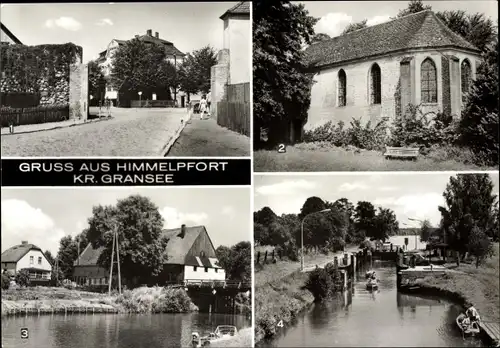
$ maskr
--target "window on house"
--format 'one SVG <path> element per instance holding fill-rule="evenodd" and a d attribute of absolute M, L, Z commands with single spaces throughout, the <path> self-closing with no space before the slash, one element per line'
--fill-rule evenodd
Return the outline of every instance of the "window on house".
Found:
<path fill-rule="evenodd" d="M 34 256 L 30 256 L 30 263 L 31 265 L 34 264 Z"/>
<path fill-rule="evenodd" d="M 437 72 L 436 67 L 434 63 L 431 59 L 427 58 L 423 62 L 421 66 L 421 103 L 437 103 Z"/>
<path fill-rule="evenodd" d="M 193 271 L 196 272 L 197 270 L 197 266 L 193 266 Z"/>
<path fill-rule="evenodd" d="M 200 252 L 200 257 L 205 257 L 205 252 L 203 251 Z"/>
<path fill-rule="evenodd" d="M 38 257 L 38 265 L 42 265 L 42 257 Z"/>
<path fill-rule="evenodd" d="M 466 59 L 462 62 L 461 67 L 461 85 L 462 97 L 462 101 L 465 102 L 467 96 L 470 88 L 471 82 L 471 77 L 472 75 L 470 62 Z"/>
<path fill-rule="evenodd" d="M 338 74 L 338 106 L 346 106 L 346 75 L 345 70 L 341 69 Z"/>
<path fill-rule="evenodd" d="M 375 63 L 372 67 L 370 73 L 370 103 L 373 104 L 381 104 L 381 71 L 379 66 Z"/>
<path fill-rule="evenodd" d="M 205 272 L 208 272 L 208 267 L 205 267 Z"/>

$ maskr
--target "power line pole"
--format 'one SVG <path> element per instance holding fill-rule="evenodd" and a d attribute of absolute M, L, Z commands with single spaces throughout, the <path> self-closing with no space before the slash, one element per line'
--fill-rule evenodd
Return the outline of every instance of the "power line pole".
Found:
<path fill-rule="evenodd" d="M 119 253 L 118 234 L 118 229 L 116 225 L 115 224 L 115 229 L 114 231 L 115 235 L 115 239 L 117 255 L 117 264 L 118 278 L 118 282 L 119 294 L 123 293 L 122 292 L 121 285 L 121 280 L 120 261 Z"/>
<path fill-rule="evenodd" d="M 111 292 L 112 280 L 113 269 L 114 259 L 115 241 L 115 233 L 113 233 L 112 250 L 111 261 L 110 268 L 110 272 L 108 284 L 108 293 L 110 296 Z"/>

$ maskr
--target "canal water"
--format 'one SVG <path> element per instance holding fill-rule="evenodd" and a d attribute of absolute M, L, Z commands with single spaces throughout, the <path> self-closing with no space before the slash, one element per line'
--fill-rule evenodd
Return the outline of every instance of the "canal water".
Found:
<path fill-rule="evenodd" d="M 363 274 L 359 275 L 351 290 L 347 291 L 333 299 L 321 304 L 316 304 L 287 328 L 283 328 L 281 333 L 271 341 L 259 342 L 259 347 L 368 347 L 372 346 L 387 347 L 482 347 L 481 341 L 473 339 L 463 339 L 455 321 L 462 308 L 439 298 L 422 297 L 398 293 L 396 287 L 396 273 L 395 266 L 389 262 L 374 261 L 373 266 L 379 279 L 379 291 L 367 291 Z"/>
<path fill-rule="evenodd" d="M 219 314 L 193 313 L 189 314 L 120 315 L 106 314 L 84 315 L 56 315 L 22 316 L 2 318 L 2 343 L 4 348 L 20 348 L 24 347 L 43 348 L 86 348 L 90 347 L 109 348 L 155 348 L 190 347 L 191 333 L 195 330 L 201 334 L 214 330 L 219 325 L 233 325 L 240 329 L 251 326 L 251 319 L 247 317 Z M 28 328 L 29 338 L 21 339 L 21 328 Z"/>

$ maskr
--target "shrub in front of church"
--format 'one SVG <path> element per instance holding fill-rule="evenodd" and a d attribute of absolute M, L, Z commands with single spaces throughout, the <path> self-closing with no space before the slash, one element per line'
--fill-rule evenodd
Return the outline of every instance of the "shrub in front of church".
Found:
<path fill-rule="evenodd" d="M 197 307 L 194 305 L 184 289 L 174 288 L 152 287 L 142 287 L 132 290 L 126 290 L 116 298 L 115 302 L 121 307 L 123 311 L 133 313 L 186 313 L 188 312 L 197 311 Z"/>

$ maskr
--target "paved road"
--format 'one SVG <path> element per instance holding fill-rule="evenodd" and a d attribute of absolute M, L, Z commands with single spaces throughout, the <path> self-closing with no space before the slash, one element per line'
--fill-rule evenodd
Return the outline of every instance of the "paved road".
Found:
<path fill-rule="evenodd" d="M 180 125 L 182 119 L 186 114 L 185 109 L 124 109 L 114 108 L 112 112 L 113 118 L 109 120 L 63 128 L 23 134 L 1 135 L 2 156 L 53 156 L 57 157 L 64 156 L 159 156 L 162 148 L 168 142 Z"/>
<path fill-rule="evenodd" d="M 250 138 L 217 125 L 216 120 L 212 118 L 210 119 L 200 120 L 198 114 L 195 114 L 182 132 L 180 136 L 167 154 L 168 157 L 199 156 L 250 156 Z"/>

